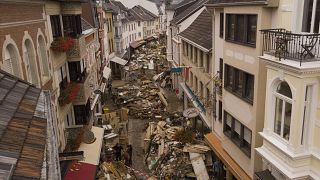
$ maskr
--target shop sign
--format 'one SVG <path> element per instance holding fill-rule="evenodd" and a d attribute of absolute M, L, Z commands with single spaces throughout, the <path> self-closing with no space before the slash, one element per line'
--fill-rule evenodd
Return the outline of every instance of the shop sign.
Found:
<path fill-rule="evenodd" d="M 171 68 L 171 72 L 174 73 L 181 73 L 182 72 L 182 68 Z"/>
<path fill-rule="evenodd" d="M 200 112 L 199 111 L 197 108 L 189 108 L 183 111 L 183 116 L 187 118 L 193 118 L 199 115 Z"/>

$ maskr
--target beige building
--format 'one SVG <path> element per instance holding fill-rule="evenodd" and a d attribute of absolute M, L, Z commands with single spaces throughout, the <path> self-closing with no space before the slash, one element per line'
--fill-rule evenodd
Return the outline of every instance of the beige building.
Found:
<path fill-rule="evenodd" d="M 259 59 L 262 47 L 261 35 L 258 30 L 270 27 L 271 12 L 277 4 L 271 1 L 231 0 L 233 1 L 220 0 L 208 1 L 207 8 L 211 13 L 213 17 L 213 50 L 213 70 L 222 83 L 222 87 L 218 87 L 218 93 L 216 101 L 216 108 L 217 116 L 213 123 L 213 132 L 205 136 L 205 138 L 217 156 L 226 167 L 226 179 L 252 179 L 255 172 L 261 169 L 261 160 L 254 148 L 261 146 L 262 142 L 262 138 L 258 134 L 263 128 L 265 104 L 265 88 L 266 72 L 264 62 Z"/>
<path fill-rule="evenodd" d="M 48 41 L 51 45 L 49 58 L 53 65 L 54 77 L 53 88 L 52 95 L 53 93 L 52 101 L 57 114 L 59 142 L 59 150 L 63 151 L 66 145 L 65 128 L 77 125 L 82 125 L 87 124 L 91 121 L 93 114 L 91 110 L 92 100 L 94 97 L 93 91 L 99 88 L 98 83 L 96 53 L 99 47 L 97 29 L 93 27 L 85 20 L 81 17 L 82 11 L 82 0 L 77 1 L 68 2 L 60 1 L 46 1 L 45 6 L 46 23 L 48 31 Z M 74 46 L 62 50 L 58 48 L 62 47 L 59 41 L 64 38 L 71 38 L 74 42 Z M 53 47 L 55 43 L 58 47 Z"/>
<path fill-rule="evenodd" d="M 263 53 L 260 57 L 260 61 L 264 61 L 267 65 L 265 108 L 264 127 L 260 134 L 263 139 L 263 145 L 256 149 L 263 160 L 263 171 L 256 174 L 261 176 L 266 173 L 270 174 L 277 179 L 320 179 L 320 143 L 319 139 L 320 135 L 319 97 L 320 43 L 319 27 L 320 7 L 320 0 L 314 0 L 288 1 L 282 0 L 279 3 L 279 8 L 275 8 L 270 15 L 272 18 L 270 22 L 266 21 L 270 28 L 261 30 L 261 34 L 263 42 Z"/>
<path fill-rule="evenodd" d="M 212 26 L 209 25 L 212 23 L 212 18 L 209 12 L 205 8 L 191 25 L 179 34 L 179 38 L 181 38 L 182 44 L 182 66 L 175 69 L 183 69 L 184 82 L 182 81 L 179 85 L 184 98 L 184 109 L 193 107 L 197 108 L 199 112 L 199 116 L 193 119 L 192 126 L 200 132 L 204 134 L 208 133 L 212 127 L 213 119 L 214 115 L 212 99 L 213 92 L 212 69 L 211 55 L 212 47 Z"/>

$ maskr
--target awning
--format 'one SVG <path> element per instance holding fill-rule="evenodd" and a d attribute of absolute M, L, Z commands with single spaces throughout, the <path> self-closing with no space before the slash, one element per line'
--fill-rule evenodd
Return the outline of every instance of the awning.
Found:
<path fill-rule="evenodd" d="M 67 172 L 64 178 L 62 179 L 67 180 L 94 180 L 96 175 L 97 167 L 96 165 L 74 161 L 68 166 Z"/>
<path fill-rule="evenodd" d="M 131 43 L 130 44 L 131 47 L 135 49 L 141 46 L 141 45 L 146 43 L 146 41 L 142 40 L 140 41 L 135 41 Z"/>
<path fill-rule="evenodd" d="M 91 108 L 89 109 L 93 110 L 97 103 L 100 96 L 100 93 L 96 93 L 98 94 L 95 94 L 95 97 L 92 103 L 91 104 Z M 106 83 L 104 81 L 101 85 L 99 91 L 100 89 L 101 93 L 104 93 L 106 87 Z"/>
<path fill-rule="evenodd" d="M 126 65 L 128 61 L 125 60 L 116 56 L 109 61 L 111 61 L 124 66 L 125 65 Z"/>
<path fill-rule="evenodd" d="M 105 79 L 109 79 L 111 73 L 111 69 L 109 67 L 105 66 L 103 70 L 103 76 Z"/>
<path fill-rule="evenodd" d="M 246 173 L 232 158 L 223 148 L 221 142 L 218 138 L 214 133 L 210 133 L 205 135 L 205 140 L 210 147 L 215 153 L 219 158 L 227 167 L 236 178 L 236 179 L 247 180 L 251 180 L 251 179 Z"/>
<path fill-rule="evenodd" d="M 211 124 L 208 120 L 204 112 L 203 111 L 203 107 L 202 109 L 200 105 L 199 107 L 199 103 L 195 100 L 194 96 L 190 93 L 184 82 L 182 83 L 180 83 L 180 85 L 182 89 L 187 96 L 192 102 L 194 107 L 198 109 L 200 111 L 200 115 L 201 119 L 205 122 L 208 127 L 211 128 Z"/>
<path fill-rule="evenodd" d="M 79 148 L 78 151 L 83 151 L 84 153 L 84 160 L 79 162 L 81 162 L 86 163 L 94 165 L 99 165 L 100 155 L 102 145 L 103 141 L 104 130 L 105 129 L 93 126 L 92 126 L 91 130 L 93 133 L 96 139 L 93 143 L 89 144 L 83 143 L 81 143 Z"/>

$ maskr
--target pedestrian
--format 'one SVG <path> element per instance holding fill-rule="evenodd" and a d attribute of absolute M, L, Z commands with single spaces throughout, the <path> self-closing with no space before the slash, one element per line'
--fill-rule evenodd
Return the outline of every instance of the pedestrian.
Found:
<path fill-rule="evenodd" d="M 116 146 L 113 147 L 113 148 L 115 152 L 115 160 L 117 161 L 121 161 L 121 153 L 123 148 L 122 147 L 118 142 L 116 145 Z"/>
<path fill-rule="evenodd" d="M 128 161 L 127 165 L 130 166 L 132 165 L 132 149 L 133 151 L 132 146 L 130 143 L 128 146 L 127 144 L 126 152 L 128 157 Z"/>
<path fill-rule="evenodd" d="M 112 83 L 110 81 L 108 84 L 108 89 L 109 97 L 112 93 Z"/>

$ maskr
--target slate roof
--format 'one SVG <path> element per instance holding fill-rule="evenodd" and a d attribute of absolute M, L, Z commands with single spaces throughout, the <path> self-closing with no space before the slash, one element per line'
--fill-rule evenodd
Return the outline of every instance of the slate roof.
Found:
<path fill-rule="evenodd" d="M 121 9 L 119 10 L 126 11 L 128 8 L 123 5 L 120 1 L 111 1 L 112 4 L 120 8 Z"/>
<path fill-rule="evenodd" d="M 193 22 L 189 27 L 180 33 L 179 32 L 179 36 L 188 40 L 200 46 L 206 48 L 204 49 L 211 50 L 212 48 L 212 17 L 210 13 L 205 9 Z"/>
<path fill-rule="evenodd" d="M 154 20 L 157 16 L 144 8 L 142 6 L 138 5 L 136 7 L 135 5 L 132 9 L 139 18 L 144 21 L 150 21 Z"/>
<path fill-rule="evenodd" d="M 43 118 L 44 111 L 39 111 L 44 109 L 44 98 L 41 94 L 41 90 L 30 84 L 7 73 L 0 70 L 0 180 L 10 176 L 10 173 L 12 173 L 11 179 L 22 179 L 27 180 L 36 179 L 40 179 L 43 164 L 46 142 L 46 132 L 47 120 Z"/>
<path fill-rule="evenodd" d="M 190 3 L 191 2 L 197 1 L 195 0 L 182 0 L 181 2 L 177 3 L 171 2 L 173 3 L 166 7 L 167 10 L 177 10 L 177 9 L 182 7 Z"/>
<path fill-rule="evenodd" d="M 209 0 L 207 4 L 209 5 L 218 6 L 237 5 L 241 5 L 256 4 L 268 4 L 268 0 Z"/>
<path fill-rule="evenodd" d="M 197 0 L 195 3 L 190 6 L 185 10 L 178 15 L 172 19 L 170 23 L 173 25 L 176 25 L 190 16 L 195 12 L 204 6 L 204 4 L 209 0 Z"/>

